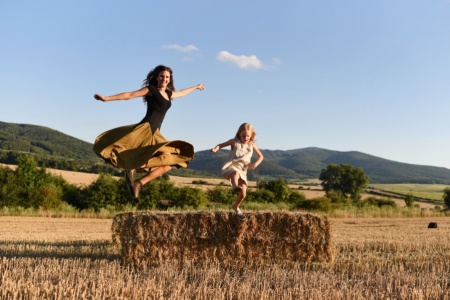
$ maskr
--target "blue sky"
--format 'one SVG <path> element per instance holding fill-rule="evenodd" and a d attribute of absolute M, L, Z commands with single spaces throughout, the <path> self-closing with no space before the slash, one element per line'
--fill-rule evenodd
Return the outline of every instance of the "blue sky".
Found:
<path fill-rule="evenodd" d="M 252 123 L 257 131 L 257 142 L 260 149 L 285 150 L 313 147 L 342 151 L 357 151 L 400 162 L 450 168 L 450 130 L 448 114 L 450 107 L 450 0 L 388 0 L 366 1 L 359 0 L 277 1 L 106 1 L 102 0 L 52 1 L 21 1 L 5 0 L 0 3 L 0 80 L 1 100 L 0 121 L 46 126 L 77 138 L 93 143 L 97 135 L 111 128 L 139 122 L 147 110 L 141 99 L 105 103 L 93 100 L 94 92 L 107 95 L 139 89 L 149 70 L 159 64 L 169 65 L 174 71 L 174 82 L 177 90 L 204 82 L 206 89 L 174 101 L 162 127 L 162 132 L 168 140 L 181 139 L 192 143 L 197 151 L 206 150 L 234 136 L 239 125 L 244 122 Z"/>

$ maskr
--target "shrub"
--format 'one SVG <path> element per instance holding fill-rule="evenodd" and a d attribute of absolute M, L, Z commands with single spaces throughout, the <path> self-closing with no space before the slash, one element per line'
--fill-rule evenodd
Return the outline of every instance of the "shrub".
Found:
<path fill-rule="evenodd" d="M 286 183 L 281 177 L 280 179 L 268 181 L 269 182 L 261 181 L 263 182 L 258 182 L 257 187 L 259 189 L 264 189 L 269 191 L 273 193 L 275 197 L 271 198 L 272 202 L 287 202 L 289 197 L 291 193 L 290 189 Z M 271 202 L 268 198 L 266 202 Z"/>
<path fill-rule="evenodd" d="M 273 192 L 266 189 L 258 189 L 256 190 L 247 190 L 247 196 L 245 200 L 246 201 L 256 202 L 263 203 L 272 203 L 276 202 L 276 198 L 274 193 Z"/>
<path fill-rule="evenodd" d="M 62 199 L 62 188 L 53 184 L 42 185 L 39 189 L 32 190 L 30 197 L 33 201 L 33 208 L 42 208 L 46 210 L 55 209 L 59 209 L 62 204 L 61 197 Z"/>
<path fill-rule="evenodd" d="M 208 203 L 208 199 L 203 191 L 203 190 L 197 188 L 183 187 L 176 192 L 172 201 L 172 206 L 183 208 L 191 207 L 196 208 L 206 205 Z"/>
<path fill-rule="evenodd" d="M 152 209 L 158 206 L 163 199 L 173 199 L 176 194 L 176 187 L 171 181 L 164 178 L 159 178 L 154 180 L 153 180 L 146 184 L 143 188 L 140 194 L 138 206 L 139 209 Z"/>
<path fill-rule="evenodd" d="M 352 200 L 342 195 L 343 194 L 339 192 L 334 190 L 330 190 L 327 194 L 327 198 L 329 198 L 333 204 L 337 204 L 347 206 L 345 205 L 350 205 L 354 202 Z"/>
<path fill-rule="evenodd" d="M 208 198 L 210 202 L 214 202 L 226 204 L 232 204 L 235 200 L 236 196 L 232 194 L 229 188 L 225 188 L 221 186 L 215 186 L 214 188 L 208 189 L 206 193 Z"/>
<path fill-rule="evenodd" d="M 288 203 L 295 205 L 294 206 L 294 207 L 298 205 L 300 203 L 306 200 L 306 196 L 302 193 L 298 192 L 293 191 L 295 192 L 291 192 L 290 196 L 289 194 Z"/>
<path fill-rule="evenodd" d="M 85 199 L 83 199 L 83 203 L 86 208 L 92 208 L 97 212 L 108 205 L 115 205 L 117 198 L 119 189 L 118 188 L 118 184 L 116 180 L 112 176 L 108 174 L 100 174 L 100 175 L 95 182 L 88 186 L 85 192 Z"/>
<path fill-rule="evenodd" d="M 332 210 L 333 208 L 331 201 L 332 200 L 327 197 L 317 197 L 319 198 L 308 199 L 310 200 L 306 199 L 305 200 L 300 202 L 297 204 L 297 208 L 299 208 L 307 210 L 317 211 L 328 212 Z"/>
<path fill-rule="evenodd" d="M 414 196 L 410 193 L 408 193 L 405 197 L 405 203 L 407 207 L 413 207 L 414 205 Z"/>
<path fill-rule="evenodd" d="M 86 208 L 88 208 L 84 206 L 83 199 L 83 194 L 82 189 L 72 184 L 66 183 L 65 183 L 61 185 L 62 189 L 62 200 L 67 203 L 71 206 L 79 210 L 81 210 Z"/>
<path fill-rule="evenodd" d="M 371 206 L 384 207 L 389 207 L 396 208 L 397 206 L 397 204 L 393 200 L 386 198 L 380 198 L 372 197 L 368 197 L 367 199 L 360 201 L 357 205 L 357 207 Z"/>

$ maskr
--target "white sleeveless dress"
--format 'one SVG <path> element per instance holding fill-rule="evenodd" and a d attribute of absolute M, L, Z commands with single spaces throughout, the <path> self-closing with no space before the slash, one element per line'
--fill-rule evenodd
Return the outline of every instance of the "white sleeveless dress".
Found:
<path fill-rule="evenodd" d="M 224 165 L 223 165 L 221 173 L 224 178 L 230 180 L 232 171 L 236 171 L 239 173 L 240 177 L 245 183 L 247 186 L 247 166 L 251 163 L 251 159 L 253 154 L 253 142 L 249 142 L 248 144 L 244 144 L 238 139 L 236 139 L 234 148 L 230 151 L 227 159 Z"/>

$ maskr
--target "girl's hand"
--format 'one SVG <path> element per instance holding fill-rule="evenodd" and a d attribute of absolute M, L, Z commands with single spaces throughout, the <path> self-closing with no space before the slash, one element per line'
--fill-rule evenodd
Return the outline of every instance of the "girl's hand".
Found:
<path fill-rule="evenodd" d="M 204 84 L 198 84 L 196 87 L 197 89 L 203 91 L 204 89 Z"/>
<path fill-rule="evenodd" d="M 216 153 L 219 149 L 219 146 L 216 146 L 210 150 L 212 153 Z"/>
<path fill-rule="evenodd" d="M 248 170 L 252 170 L 256 169 L 257 166 L 253 163 L 251 163 L 247 165 L 247 168 Z"/>

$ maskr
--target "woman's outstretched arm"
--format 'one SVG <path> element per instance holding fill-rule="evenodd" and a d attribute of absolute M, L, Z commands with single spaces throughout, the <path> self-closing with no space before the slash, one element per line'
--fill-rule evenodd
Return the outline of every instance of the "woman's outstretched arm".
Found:
<path fill-rule="evenodd" d="M 190 93 L 196 90 L 204 91 L 204 84 L 198 84 L 198 85 L 183 89 L 179 91 L 173 92 L 172 95 L 172 99 L 179 98 L 185 96 Z"/>
<path fill-rule="evenodd" d="M 94 97 L 97 100 L 103 101 L 104 102 L 120 100 L 129 100 L 135 98 L 144 96 L 148 93 L 149 89 L 146 87 L 144 87 L 140 89 L 135 91 L 129 92 L 125 92 L 114 95 L 108 96 L 104 96 L 100 94 L 95 94 Z"/>

